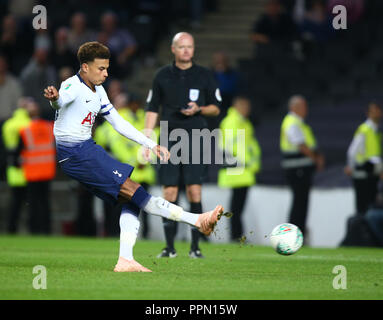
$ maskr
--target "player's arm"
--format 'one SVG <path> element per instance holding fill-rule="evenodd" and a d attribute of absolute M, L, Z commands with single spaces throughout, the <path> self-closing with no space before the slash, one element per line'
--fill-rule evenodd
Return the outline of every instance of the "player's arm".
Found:
<path fill-rule="evenodd" d="M 219 107 L 213 104 L 212 104 L 205 106 L 198 106 L 195 102 L 191 102 L 187 104 L 192 108 L 186 109 L 182 109 L 180 112 L 187 116 L 191 116 L 199 112 L 200 112 L 201 115 L 206 116 L 218 116 L 220 112 L 220 111 Z"/>
<path fill-rule="evenodd" d="M 345 168 L 344 169 L 345 174 L 347 175 L 351 175 L 354 168 L 355 168 L 356 162 L 356 157 L 357 153 L 362 151 L 364 148 L 364 135 L 362 134 L 357 134 L 353 139 L 347 151 L 347 164 Z"/>
<path fill-rule="evenodd" d="M 157 123 L 159 117 L 158 112 L 152 111 L 146 111 L 145 115 L 144 134 L 149 138 L 153 138 L 153 133 Z M 150 161 L 150 153 L 148 149 L 144 149 L 146 150 L 143 150 L 143 156 L 146 161 Z"/>
<path fill-rule="evenodd" d="M 313 150 L 306 146 L 304 143 L 299 145 L 299 149 L 301 153 L 305 155 L 307 157 L 311 158 L 316 165 L 317 169 L 317 170 L 321 171 L 324 168 L 325 160 L 322 154 L 321 154 L 315 150 Z"/>
<path fill-rule="evenodd" d="M 72 84 L 66 84 L 64 88 L 62 86 L 59 91 L 53 86 L 48 86 L 48 87 L 44 89 L 44 97 L 48 99 L 53 109 L 57 110 L 66 105 L 70 103 L 74 100 L 76 95 L 75 90 L 71 85 Z"/>
<path fill-rule="evenodd" d="M 220 112 L 220 110 L 218 106 L 214 104 L 209 104 L 211 105 L 203 106 L 201 108 L 201 115 L 208 116 L 218 116 Z"/>
<path fill-rule="evenodd" d="M 144 132 L 147 137 L 150 137 L 157 123 L 158 119 L 158 112 L 148 111 L 145 114 L 145 121 Z"/>
<path fill-rule="evenodd" d="M 307 157 L 311 158 L 312 160 L 316 165 L 318 169 L 318 170 L 322 170 L 324 166 L 324 157 L 319 153 L 315 150 L 310 149 L 305 143 L 304 141 L 305 141 L 303 133 L 299 127 L 294 125 L 290 127 L 290 128 L 287 132 L 288 139 L 289 139 L 291 143 L 297 145 L 300 152 Z"/>
<path fill-rule="evenodd" d="M 110 123 L 117 132 L 129 139 L 136 142 L 145 147 L 150 149 L 162 160 L 166 161 L 169 159 L 170 155 L 169 151 L 166 148 L 159 145 L 155 142 L 149 138 L 120 116 L 118 112 L 112 106 L 108 111 L 103 113 L 104 118 Z"/>

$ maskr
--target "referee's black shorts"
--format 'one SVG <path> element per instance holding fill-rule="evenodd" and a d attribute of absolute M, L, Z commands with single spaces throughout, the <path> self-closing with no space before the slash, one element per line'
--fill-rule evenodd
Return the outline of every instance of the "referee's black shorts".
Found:
<path fill-rule="evenodd" d="M 162 163 L 159 165 L 158 174 L 159 183 L 164 186 L 177 186 L 182 183 L 186 185 L 197 184 L 201 185 L 202 183 L 206 181 L 207 173 L 207 164 L 203 164 L 203 148 L 202 139 L 197 147 L 196 143 L 193 147 L 192 135 L 190 133 L 189 138 L 189 152 L 184 153 L 185 157 L 181 156 L 180 143 L 181 137 L 176 141 L 168 141 L 168 148 L 171 153 L 170 160 L 167 164 Z M 199 148 L 199 158 L 195 148 Z M 182 145 L 182 148 L 188 147 L 186 145 Z M 182 161 L 179 161 L 180 157 Z"/>

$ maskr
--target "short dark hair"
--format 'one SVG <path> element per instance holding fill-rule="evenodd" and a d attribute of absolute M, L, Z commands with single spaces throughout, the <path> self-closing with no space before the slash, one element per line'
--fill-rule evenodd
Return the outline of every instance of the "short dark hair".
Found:
<path fill-rule="evenodd" d="M 234 97 L 232 101 L 232 105 L 235 105 L 238 101 L 242 101 L 245 100 L 250 102 L 250 98 L 248 96 L 241 94 L 243 95 L 238 95 Z"/>
<path fill-rule="evenodd" d="M 88 63 L 93 61 L 98 58 L 99 59 L 110 59 L 110 52 L 108 48 L 104 45 L 96 41 L 92 41 L 94 42 L 87 42 L 81 45 L 79 48 L 77 55 L 78 60 L 81 66 L 84 63 Z"/>

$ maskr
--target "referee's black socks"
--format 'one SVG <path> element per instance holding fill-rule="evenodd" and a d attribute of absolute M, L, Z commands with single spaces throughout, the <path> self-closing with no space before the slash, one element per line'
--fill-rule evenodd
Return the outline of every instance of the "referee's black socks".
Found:
<path fill-rule="evenodd" d="M 177 233 L 178 226 L 178 222 L 166 218 L 162 218 L 164 229 L 166 245 L 170 252 L 175 251 L 174 245 L 174 241 Z M 171 203 L 177 205 L 177 202 L 172 202 L 168 201 Z"/>
<path fill-rule="evenodd" d="M 191 250 L 194 251 L 198 250 L 199 248 L 200 231 L 195 227 L 192 227 L 191 230 Z M 191 213 L 200 214 L 202 213 L 202 206 L 201 202 L 191 202 L 190 205 L 190 211 Z"/>

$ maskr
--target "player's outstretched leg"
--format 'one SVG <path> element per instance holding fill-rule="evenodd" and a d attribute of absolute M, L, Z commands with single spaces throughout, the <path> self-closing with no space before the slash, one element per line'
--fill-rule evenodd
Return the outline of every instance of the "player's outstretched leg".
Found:
<path fill-rule="evenodd" d="M 220 219 L 223 214 L 223 207 L 219 204 L 214 210 L 199 214 L 195 214 L 188 212 L 184 211 L 182 207 L 176 205 L 171 203 L 160 197 L 151 197 L 144 209 L 145 211 L 154 215 L 159 215 L 168 219 L 181 222 L 187 223 L 191 225 L 196 227 L 202 233 L 208 236 L 213 232 L 215 227 L 217 223 Z"/>
<path fill-rule="evenodd" d="M 135 204 L 139 208 L 150 214 L 156 215 L 175 221 L 187 223 L 193 226 L 196 226 L 200 232 L 206 235 L 210 235 L 223 214 L 223 207 L 219 204 L 214 210 L 199 214 L 194 214 L 183 210 L 183 208 L 169 202 L 161 197 L 156 197 L 152 196 L 141 186 L 128 178 L 121 187 L 120 196 L 125 199 Z"/>
<path fill-rule="evenodd" d="M 179 206 L 171 203 L 161 197 L 154 197 L 149 195 L 148 200 L 146 204 L 143 208 L 145 212 L 155 215 L 158 215 L 174 221 L 182 222 L 187 223 L 193 226 L 197 227 L 200 232 L 206 235 L 210 235 L 213 231 L 215 226 L 221 217 L 223 213 L 223 208 L 220 204 L 213 210 L 200 214 L 196 214 L 185 211 Z"/>

